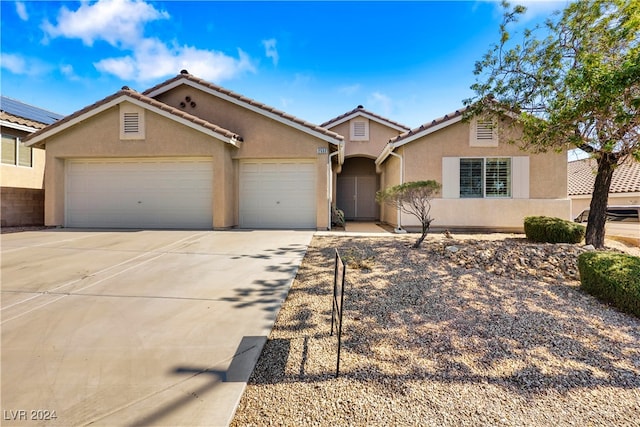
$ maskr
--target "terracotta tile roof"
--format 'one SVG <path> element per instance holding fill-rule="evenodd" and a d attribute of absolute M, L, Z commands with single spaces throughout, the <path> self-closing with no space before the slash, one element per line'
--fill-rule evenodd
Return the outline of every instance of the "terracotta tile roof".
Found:
<path fill-rule="evenodd" d="M 10 114 L 4 111 L 0 111 L 0 120 L 19 125 L 30 127 L 36 129 L 40 129 L 45 128 L 46 124 L 31 120 L 21 117 Z"/>
<path fill-rule="evenodd" d="M 595 159 L 590 158 L 568 162 L 568 195 L 585 195 L 592 194 L 597 170 L 597 163 Z M 615 168 L 609 193 L 617 193 L 640 192 L 640 162 L 630 160 Z"/>
<path fill-rule="evenodd" d="M 144 103 L 148 105 L 169 113 L 174 116 L 184 119 L 227 138 L 238 141 L 242 141 L 242 137 L 235 133 L 180 110 L 137 92 L 124 86 L 121 90 L 62 119 L 24 138 L 25 142 L 39 137 L 43 134 L 48 133 L 65 124 L 89 112 L 122 96 L 126 96 Z"/>
<path fill-rule="evenodd" d="M 197 77 L 194 76 L 183 70 L 180 74 L 143 92 L 144 95 L 149 95 L 160 90 L 164 87 L 181 80 L 187 80 L 234 99 L 249 106 L 251 106 L 280 117 L 286 120 L 331 138 L 342 141 L 344 137 L 327 129 L 303 120 L 252 99 L 246 97 Z"/>
<path fill-rule="evenodd" d="M 389 143 L 396 143 L 434 127 L 442 124 L 448 121 L 462 116 L 466 112 L 467 108 L 464 108 L 445 115 L 439 118 L 433 120 L 409 131 L 390 139 Z"/>
<path fill-rule="evenodd" d="M 367 115 L 371 116 L 377 119 L 382 122 L 385 122 L 393 127 L 401 128 L 409 132 L 410 128 L 405 125 L 389 119 L 374 113 L 370 111 L 365 109 L 362 105 L 360 105 L 352 110 L 346 113 L 340 115 L 321 124 L 320 126 L 325 127 L 329 127 L 333 124 L 341 121 L 351 116 L 355 116 L 359 113 L 363 113 Z"/>

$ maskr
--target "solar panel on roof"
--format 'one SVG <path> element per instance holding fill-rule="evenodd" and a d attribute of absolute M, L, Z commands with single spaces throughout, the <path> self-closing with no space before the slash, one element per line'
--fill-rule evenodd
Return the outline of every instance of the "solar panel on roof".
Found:
<path fill-rule="evenodd" d="M 51 124 L 65 116 L 37 107 L 33 106 L 5 96 L 0 96 L 0 109 L 12 115 L 35 121 L 40 123 Z"/>

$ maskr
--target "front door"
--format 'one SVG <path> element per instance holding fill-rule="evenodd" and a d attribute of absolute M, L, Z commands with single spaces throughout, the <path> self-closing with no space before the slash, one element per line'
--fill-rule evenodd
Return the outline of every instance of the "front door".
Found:
<path fill-rule="evenodd" d="M 376 187 L 376 176 L 368 176 L 339 176 L 337 180 L 337 207 L 343 210 L 347 220 L 375 220 L 377 217 L 377 205 L 375 201 Z"/>

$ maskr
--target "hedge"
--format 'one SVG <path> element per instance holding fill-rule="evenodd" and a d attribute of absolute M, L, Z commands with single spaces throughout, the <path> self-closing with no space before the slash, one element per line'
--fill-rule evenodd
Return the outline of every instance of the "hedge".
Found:
<path fill-rule="evenodd" d="M 640 258 L 626 254 L 605 251 L 603 252 L 585 252 L 578 257 L 578 266 L 582 289 L 601 300 L 612 304 L 622 311 L 640 317 Z"/>
<path fill-rule="evenodd" d="M 582 225 L 569 221 L 558 218 L 541 216 L 529 216 L 524 219 L 524 226 L 526 237 L 530 240 L 535 242 L 552 243 L 579 243 L 584 239 L 586 228 Z"/>

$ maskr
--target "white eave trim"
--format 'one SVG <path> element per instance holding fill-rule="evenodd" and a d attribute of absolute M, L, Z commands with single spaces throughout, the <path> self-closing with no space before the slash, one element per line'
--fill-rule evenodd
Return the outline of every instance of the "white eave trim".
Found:
<path fill-rule="evenodd" d="M 39 130 L 40 129 L 24 125 L 11 122 L 3 120 L 0 120 L 0 126 L 27 132 L 32 133 Z"/>
<path fill-rule="evenodd" d="M 234 104 L 270 118 L 276 121 L 294 128 L 314 136 L 337 146 L 340 145 L 341 140 L 315 131 L 307 127 L 294 122 L 286 118 L 268 111 L 244 101 L 220 92 L 216 90 L 184 78 L 182 78 L 170 83 L 145 95 L 153 98 L 172 89 L 184 84 L 212 95 Z"/>
<path fill-rule="evenodd" d="M 341 119 L 334 122 L 331 122 L 327 125 L 332 128 L 353 119 L 357 117 L 363 117 L 399 131 L 403 133 L 408 131 L 409 129 L 379 118 L 365 112 L 361 111 L 357 111 Z"/>
<path fill-rule="evenodd" d="M 28 141 L 25 145 L 30 146 L 38 143 L 83 121 L 125 101 L 175 121 L 179 123 L 237 147 L 239 146 L 239 141 L 234 137 L 227 137 L 207 128 L 197 124 L 191 121 L 175 115 L 126 95 L 122 95 L 89 111 L 53 129 L 49 132 L 45 132 Z"/>
<path fill-rule="evenodd" d="M 428 128 L 422 131 L 416 133 L 395 143 L 391 143 L 387 144 L 381 153 L 376 160 L 376 165 L 381 165 L 386 159 L 389 155 L 389 153 L 393 151 L 397 148 L 430 134 L 447 127 L 462 120 L 462 115 L 459 115 L 436 125 Z"/>

